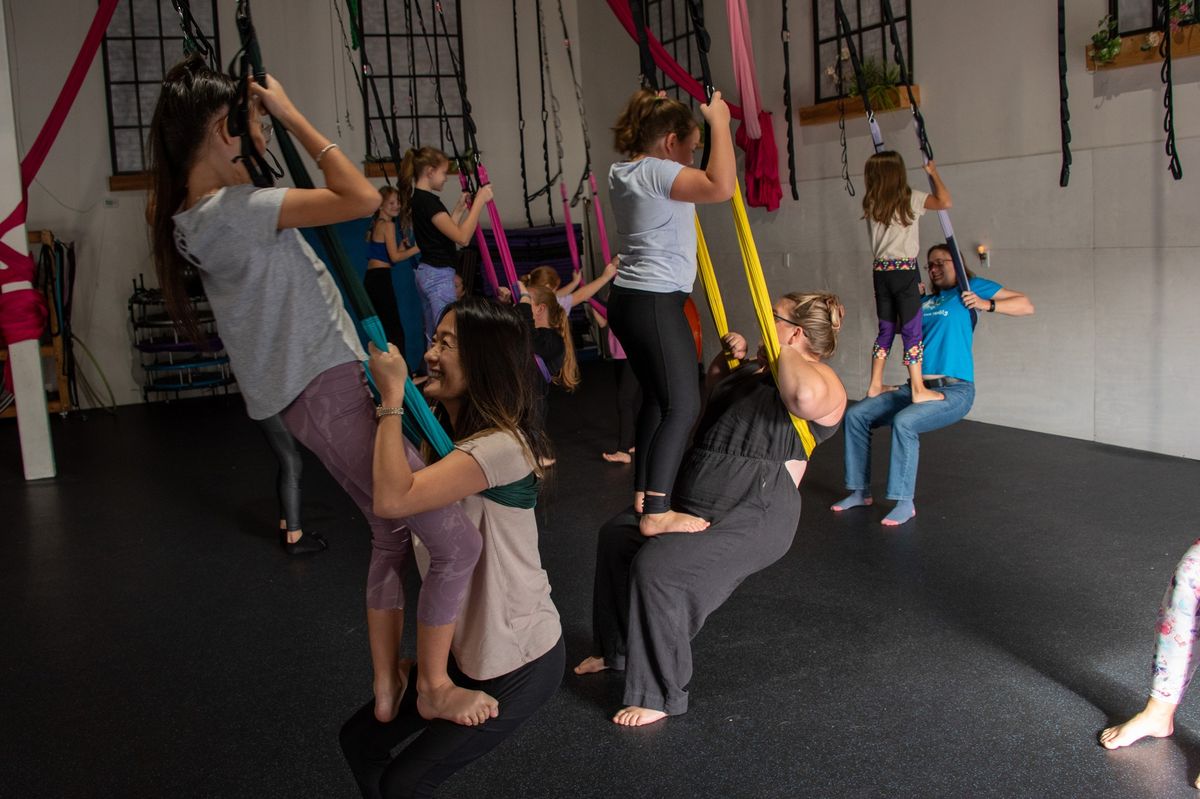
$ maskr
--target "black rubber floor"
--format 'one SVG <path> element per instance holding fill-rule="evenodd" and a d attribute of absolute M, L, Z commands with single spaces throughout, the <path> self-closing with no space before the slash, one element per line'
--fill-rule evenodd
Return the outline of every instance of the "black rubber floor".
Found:
<path fill-rule="evenodd" d="M 441 795 L 457 797 L 1195 797 L 1190 781 L 1200 772 L 1200 717 L 1192 700 L 1181 709 L 1174 739 L 1148 741 L 1112 754 L 1096 745 L 1096 732 L 1144 703 L 1157 605 L 1176 561 L 1196 536 L 1194 497 L 1200 463 L 966 422 L 924 437 L 916 520 L 895 532 L 877 525 L 887 506 L 832 515 L 827 506 L 841 494 L 841 438 L 820 448 L 804 485 L 805 511 L 795 545 L 782 562 L 747 581 L 697 638 L 691 712 L 648 728 L 621 730 L 606 720 L 620 704 L 618 677 L 566 678 L 559 694 L 518 736 L 446 784 Z M 352 504 L 313 460 L 305 476 L 306 527 L 330 538 L 331 551 L 306 561 L 289 560 L 275 545 L 272 454 L 236 398 L 133 407 L 53 422 L 61 477 L 29 485 L 21 480 L 15 423 L 0 424 L 0 676 L 0 795 L 17 797 L 353 797 L 357 793 L 337 747 L 338 726 L 371 692 L 362 596 L 368 535 Z M 581 395 L 556 397 L 552 412 L 560 464 L 542 506 L 542 554 L 564 622 L 571 664 L 587 653 L 595 530 L 626 501 L 629 470 L 599 461 L 614 426 L 609 370 L 601 363 L 587 369 Z M 879 439 L 876 476 L 885 476 L 886 441 Z"/>

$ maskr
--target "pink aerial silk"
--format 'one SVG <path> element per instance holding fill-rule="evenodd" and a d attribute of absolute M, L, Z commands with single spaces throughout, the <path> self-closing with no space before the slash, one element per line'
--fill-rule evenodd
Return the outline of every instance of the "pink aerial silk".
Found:
<path fill-rule="evenodd" d="M 746 184 L 756 186 L 755 190 L 747 195 L 747 203 L 753 207 L 763 207 L 770 211 L 777 210 L 782 193 L 778 175 L 778 153 L 773 134 L 769 136 L 762 132 L 772 124 L 769 113 L 758 111 L 756 125 L 748 121 L 746 110 L 727 101 L 732 118 L 745 121 L 743 126 L 759 127 L 759 138 L 742 137 L 741 128 L 735 141 L 746 153 Z M 651 33 L 646 30 L 647 41 L 654 61 L 665 74 L 691 96 L 702 102 L 706 100 L 702 84 L 681 67 Z M 737 78 L 737 62 L 744 57 L 749 60 L 749 78 L 754 78 L 754 68 L 749 41 L 749 25 L 740 20 L 745 12 L 744 6 L 739 10 L 737 28 L 745 32 L 741 38 L 742 44 L 734 43 L 735 78 Z M 607 0 L 618 20 L 636 42 L 638 34 L 628 0 Z M 758 98 L 756 81 L 752 81 L 748 92 L 739 79 L 739 88 L 743 101 L 749 103 L 748 94 Z M 736 25 L 731 17 L 731 28 Z"/>
<path fill-rule="evenodd" d="M 512 255 L 494 198 L 488 204 L 489 217 L 504 271 L 515 301 L 517 294 L 517 284 L 518 280 Z M 490 182 L 486 168 L 479 163 L 478 172 L 481 183 L 486 184 Z"/>
<path fill-rule="evenodd" d="M 729 21 L 734 78 L 744 107 L 745 118 L 736 135 L 736 143 L 745 153 L 745 176 L 747 203 L 752 207 L 761 207 L 771 212 L 778 209 L 782 195 L 779 177 L 778 152 L 775 141 L 771 114 L 763 110 L 758 86 L 746 0 L 726 0 L 727 17 Z"/>
<path fill-rule="evenodd" d="M 494 263 L 481 227 L 477 224 L 474 237 L 478 248 L 480 252 L 483 265 L 483 274 L 494 296 L 499 296 L 499 283 Z M 464 193 L 468 188 L 468 180 L 466 174 L 460 173 L 460 184 Z"/>
<path fill-rule="evenodd" d="M 565 184 L 560 182 L 560 191 L 563 205 L 564 221 L 568 245 L 574 273 L 578 275 L 581 270 L 581 261 L 572 218 L 570 203 Z"/>
<path fill-rule="evenodd" d="M 749 19 L 745 0 L 726 0 L 726 8 L 729 25 L 734 77 L 745 114 L 742 128 L 747 129 L 750 139 L 758 139 L 762 136 L 759 118 L 762 108 L 761 98 L 758 89 L 755 64 L 753 56 Z"/>
<path fill-rule="evenodd" d="M 61 130 L 86 77 L 106 30 L 120 0 L 103 0 L 98 8 L 82 46 L 54 105 L 29 152 L 21 162 L 21 202 L 0 224 L 0 237 L 26 222 L 27 190 L 35 178 Z M 0 344 L 39 339 L 45 327 L 47 310 L 43 296 L 32 286 L 35 270 L 34 262 L 27 252 L 18 250 L 0 241 L 0 300 Z M 4 379 L 5 389 L 12 390 L 10 367 L 6 361 Z"/>

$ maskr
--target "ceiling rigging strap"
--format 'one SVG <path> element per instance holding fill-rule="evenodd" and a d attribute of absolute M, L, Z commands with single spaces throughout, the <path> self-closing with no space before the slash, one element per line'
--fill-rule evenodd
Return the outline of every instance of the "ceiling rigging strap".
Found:
<path fill-rule="evenodd" d="M 1174 91 L 1173 80 L 1173 70 L 1171 8 L 1173 4 L 1163 1 L 1160 5 L 1162 41 L 1160 45 L 1160 54 L 1163 59 L 1160 75 L 1164 86 L 1164 95 L 1163 104 L 1165 111 L 1163 127 L 1166 134 L 1165 151 L 1169 159 L 1169 171 L 1175 180 L 1181 180 L 1183 175 L 1182 167 L 1176 147 L 1173 100 Z"/>
<path fill-rule="evenodd" d="M 795 156 L 793 107 L 791 85 L 790 52 L 790 33 L 788 17 L 788 0 L 782 0 L 782 11 L 783 25 L 781 35 L 783 45 L 784 61 L 784 78 L 783 82 L 784 102 L 787 121 L 786 133 L 787 137 L 787 161 L 789 173 L 789 181 L 791 194 L 794 201 L 799 201 L 796 170 Z"/>
<path fill-rule="evenodd" d="M 542 147 L 544 167 L 545 184 L 531 195 L 527 195 L 526 203 L 545 195 L 551 225 L 555 224 L 552 201 L 550 190 L 557 177 L 552 176 L 550 163 L 548 126 L 549 114 L 547 106 L 546 65 L 543 31 L 542 9 L 541 0 L 535 0 L 538 29 L 538 49 L 539 71 L 540 101 L 540 115 L 542 131 Z"/>
<path fill-rule="evenodd" d="M 575 65 L 569 30 L 565 16 L 562 0 L 557 0 L 557 8 L 562 29 L 563 43 L 566 54 L 574 91 L 584 146 L 585 163 L 584 168 L 571 201 L 572 206 L 576 205 L 583 196 L 586 182 L 591 174 L 591 143 L 583 97 L 582 88 L 579 82 Z"/>
<path fill-rule="evenodd" d="M 905 86 L 912 111 L 914 127 L 924 164 L 933 161 L 933 151 L 927 135 L 924 119 L 911 87 L 911 81 L 901 40 L 891 6 L 890 0 L 881 0 L 881 7 L 894 49 L 894 54 L 902 82 Z M 958 285 L 962 291 L 970 291 L 970 280 L 955 235 L 949 212 L 943 209 L 937 211 L 937 217 L 952 258 Z M 973 326 L 977 321 L 977 312 L 973 309 L 968 309 Z M 934 191 L 936 187 L 933 177 L 929 176 L 930 192 Z"/>
<path fill-rule="evenodd" d="M 517 105 L 520 170 L 524 211 L 528 227 L 534 227 L 530 206 L 527 171 L 527 162 L 525 140 L 525 132 L 526 124 L 523 112 L 523 98 L 520 61 L 518 14 L 517 0 L 512 0 L 513 32 Z"/>
<path fill-rule="evenodd" d="M 1059 98 L 1061 147 L 1062 159 L 1060 173 L 1060 187 L 1068 187 L 1072 157 L 1070 149 L 1071 135 L 1070 126 L 1069 92 L 1067 80 L 1068 67 L 1066 29 L 1065 0 L 1057 0 L 1058 42 Z"/>

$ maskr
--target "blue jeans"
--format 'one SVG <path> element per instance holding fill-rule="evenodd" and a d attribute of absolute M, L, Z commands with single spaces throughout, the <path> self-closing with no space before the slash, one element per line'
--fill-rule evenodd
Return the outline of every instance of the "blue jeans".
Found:
<path fill-rule="evenodd" d="M 438 266 L 421 263 L 415 271 L 415 279 L 421 295 L 425 325 L 426 343 L 431 341 L 444 308 L 456 300 L 454 278 L 456 270 L 449 266 Z"/>
<path fill-rule="evenodd" d="M 887 498 L 891 500 L 910 500 L 914 498 L 919 452 L 919 435 L 948 426 L 962 419 L 971 409 L 975 395 L 974 383 L 965 381 L 937 388 L 946 398 L 942 401 L 912 404 L 910 387 L 906 386 L 857 403 L 845 413 L 845 482 L 849 490 L 870 490 L 871 432 L 874 428 L 891 425 L 892 429 L 892 443 L 887 491 Z"/>

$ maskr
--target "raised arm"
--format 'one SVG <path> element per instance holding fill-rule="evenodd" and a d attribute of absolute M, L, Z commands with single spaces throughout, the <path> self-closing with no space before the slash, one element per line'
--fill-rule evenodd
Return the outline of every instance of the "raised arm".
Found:
<path fill-rule="evenodd" d="M 268 74 L 265 87 L 251 81 L 250 91 L 263 107 L 293 135 L 301 147 L 316 161 L 324 176 L 326 187 L 310 189 L 290 189 L 284 195 L 277 224 L 279 229 L 320 226 L 361 218 L 377 209 L 381 201 L 379 193 L 356 166 L 296 109 L 278 82 Z"/>
<path fill-rule="evenodd" d="M 962 301 L 967 308 L 982 312 L 987 312 L 991 310 L 991 302 L 995 301 L 995 312 L 1011 316 L 1025 316 L 1034 314 L 1035 310 L 1034 304 L 1025 294 L 1006 288 L 1000 288 L 989 300 L 981 298 L 973 292 L 966 291 L 962 292 Z"/>
<path fill-rule="evenodd" d="M 617 275 L 617 261 L 614 256 L 614 260 L 607 264 L 601 276 L 570 293 L 573 307 L 590 299 L 602 288 Z"/>
<path fill-rule="evenodd" d="M 705 382 L 704 387 L 706 395 L 723 379 L 730 374 L 728 362 L 728 355 L 732 355 L 736 359 L 740 361 L 745 359 L 748 351 L 748 344 L 742 335 L 731 331 L 721 338 L 723 349 L 712 360 L 705 374 Z"/>
<path fill-rule="evenodd" d="M 933 161 L 928 161 L 923 167 L 932 180 L 933 192 L 926 197 L 924 207 L 928 210 L 938 211 L 951 209 L 952 205 L 952 198 L 940 176 Z"/>
<path fill-rule="evenodd" d="M 465 217 L 460 222 L 456 222 L 450 213 L 437 213 L 432 220 L 434 226 L 442 233 L 461 247 L 467 246 L 475 232 L 482 212 L 486 205 L 493 198 L 493 190 L 491 185 L 484 185 L 476 194 Z"/>
<path fill-rule="evenodd" d="M 670 194 L 671 199 L 685 202 L 700 203 L 714 203 L 726 201 L 732 197 L 736 183 L 736 160 L 730 128 L 730 115 L 728 107 L 721 97 L 721 92 L 713 93 L 711 104 L 701 105 L 701 111 L 709 125 L 711 138 L 709 162 L 705 170 L 687 167 L 680 171 L 673 182 Z"/>
<path fill-rule="evenodd" d="M 489 488 L 488 482 L 481 467 L 471 456 L 456 450 L 435 463 L 414 472 L 405 450 L 402 417 L 398 415 L 384 415 L 378 422 L 373 459 L 373 510 L 383 518 L 401 518 L 444 507 Z M 402 408 L 407 365 L 393 344 L 385 354 L 371 345 L 370 371 L 380 392 L 382 406 L 386 408 Z"/>
<path fill-rule="evenodd" d="M 570 281 L 556 290 L 556 296 L 562 297 L 572 293 L 577 289 L 581 282 L 582 278 L 582 272 L 576 271 Z"/>
<path fill-rule="evenodd" d="M 802 353 L 791 347 L 783 347 L 778 362 L 778 384 L 780 395 L 790 413 L 799 418 L 821 422 L 836 414 L 840 417 L 840 411 L 844 410 L 847 400 L 845 388 L 832 369 L 824 364 L 807 360 Z"/>

